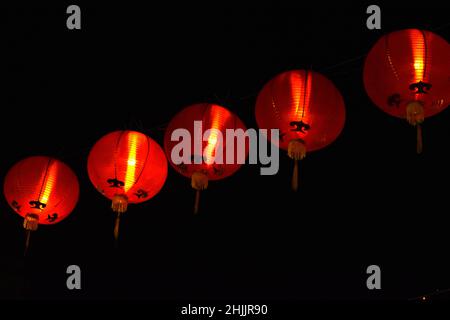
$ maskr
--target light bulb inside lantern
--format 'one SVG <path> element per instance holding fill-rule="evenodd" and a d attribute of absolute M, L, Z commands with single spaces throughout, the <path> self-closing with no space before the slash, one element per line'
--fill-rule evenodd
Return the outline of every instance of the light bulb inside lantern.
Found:
<path fill-rule="evenodd" d="M 53 189 L 56 181 L 57 173 L 57 167 L 52 160 L 49 164 L 47 169 L 45 173 L 43 187 L 41 192 L 39 201 L 44 204 L 47 204 L 51 195 Z"/>
<path fill-rule="evenodd" d="M 138 138 L 138 134 L 133 132 L 131 132 L 128 136 L 128 156 L 126 172 L 125 179 L 125 185 L 124 187 L 125 193 L 129 191 L 134 184 L 135 182 L 136 174 L 137 152 Z"/>

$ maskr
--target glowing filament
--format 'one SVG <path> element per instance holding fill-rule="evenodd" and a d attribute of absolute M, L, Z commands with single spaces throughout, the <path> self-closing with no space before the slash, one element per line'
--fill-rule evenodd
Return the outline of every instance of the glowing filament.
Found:
<path fill-rule="evenodd" d="M 218 140 L 216 131 L 211 131 L 211 132 L 208 138 L 208 143 L 206 147 L 204 152 L 205 156 L 205 162 L 208 164 L 212 164 L 214 157 L 216 146 Z M 212 128 L 216 129 L 215 127 Z"/>
<path fill-rule="evenodd" d="M 305 76 L 303 76 L 299 73 L 296 72 L 291 74 L 290 82 L 291 94 L 293 100 L 292 109 L 291 116 L 292 114 L 292 121 L 302 121 L 309 124 L 309 111 L 311 91 L 311 73 L 306 72 Z"/>
<path fill-rule="evenodd" d="M 410 34 L 411 46 L 412 46 L 413 66 L 414 72 L 413 79 L 415 83 L 421 81 L 425 81 L 425 68 L 426 60 L 425 62 L 426 54 L 426 48 L 425 39 L 422 33 L 418 30 L 412 30 Z"/>
<path fill-rule="evenodd" d="M 125 193 L 129 191 L 131 189 L 135 182 L 136 176 L 136 167 L 137 161 L 136 159 L 137 153 L 138 135 L 135 133 L 130 133 L 128 136 L 128 156 L 126 172 L 125 181 L 125 185 L 124 187 Z"/>
<path fill-rule="evenodd" d="M 55 185 L 56 181 L 57 173 L 57 165 L 53 162 L 51 162 L 47 170 L 46 176 L 44 178 L 44 182 L 39 201 L 42 203 L 47 204 Z"/>
<path fill-rule="evenodd" d="M 204 151 L 205 160 L 206 164 L 212 164 L 214 160 L 215 152 L 217 146 L 218 138 L 218 134 L 217 130 L 220 130 L 223 125 L 224 118 L 224 114 L 222 110 L 217 108 L 212 107 L 211 109 L 212 117 L 212 121 L 211 128 L 216 130 L 211 130 L 207 141 L 207 145 Z"/>

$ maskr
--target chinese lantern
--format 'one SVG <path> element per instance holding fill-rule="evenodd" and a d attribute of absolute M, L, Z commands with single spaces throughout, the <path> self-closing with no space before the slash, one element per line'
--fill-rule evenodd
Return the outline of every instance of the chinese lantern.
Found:
<path fill-rule="evenodd" d="M 332 143 L 338 136 L 343 128 L 345 120 L 345 108 L 343 98 L 332 82 L 319 73 L 309 70 L 294 70 L 279 74 L 265 85 L 257 97 L 255 113 L 258 126 L 262 129 L 279 129 L 279 141 L 271 141 L 279 147 L 287 151 L 290 158 L 294 160 L 294 167 L 292 181 L 292 190 L 298 190 L 298 161 L 303 159 L 307 152 L 318 150 Z M 272 135 L 267 135 L 268 140 Z"/>
<path fill-rule="evenodd" d="M 103 136 L 93 147 L 88 157 L 88 174 L 91 181 L 97 190 L 107 198 L 112 200 L 112 210 L 116 215 L 114 231 L 114 236 L 117 243 L 118 238 L 120 219 L 122 214 L 126 212 L 129 203 L 141 203 L 150 199 L 156 195 L 161 189 L 165 182 L 167 175 L 167 161 L 164 153 L 161 147 L 153 140 L 145 134 L 134 131 L 116 131 Z"/>
<path fill-rule="evenodd" d="M 391 33 L 379 39 L 366 58 L 364 69 L 364 82 L 367 93 L 375 105 L 390 115 L 404 119 L 417 128 L 417 153 L 422 153 L 422 130 L 421 125 L 425 118 L 437 114 L 448 106 L 450 99 L 450 51 L 447 41 L 435 34 L 428 31 L 413 29 L 408 29 Z"/>
<path fill-rule="evenodd" d="M 29 244 L 31 232 L 37 230 L 39 224 L 50 225 L 61 221 L 67 217 L 73 210 L 78 200 L 79 194 L 79 185 L 77 177 L 71 169 L 64 163 L 54 158 L 42 156 L 33 156 L 22 160 L 15 164 L 8 172 L 4 184 L 4 193 L 7 201 L 14 211 L 24 218 L 23 226 L 26 231 L 26 237 L 25 252 L 27 251 Z"/>
<path fill-rule="evenodd" d="M 200 192 L 208 187 L 208 181 L 223 179 L 233 174 L 240 168 L 248 153 L 248 145 L 235 143 L 227 145 L 227 129 L 246 131 L 246 127 L 238 117 L 227 109 L 218 105 L 205 103 L 188 106 L 178 113 L 170 122 L 165 132 L 164 143 L 165 151 L 170 163 L 175 170 L 186 177 L 191 178 L 191 187 L 196 190 L 196 198 L 194 208 L 194 213 L 198 213 L 199 206 Z M 182 137 L 175 131 L 179 129 L 180 134 L 187 133 L 189 137 L 183 137 L 183 141 L 179 141 Z M 179 156 L 183 159 L 176 161 L 174 156 Z M 185 146 L 181 151 L 180 146 Z"/>

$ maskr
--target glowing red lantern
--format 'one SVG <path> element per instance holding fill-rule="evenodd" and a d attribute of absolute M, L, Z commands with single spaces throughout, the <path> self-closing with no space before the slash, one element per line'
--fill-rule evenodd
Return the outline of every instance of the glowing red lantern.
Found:
<path fill-rule="evenodd" d="M 217 180 L 225 178 L 233 174 L 239 169 L 242 164 L 239 158 L 246 160 L 248 152 L 248 145 L 246 144 L 244 150 L 236 142 L 231 149 L 227 142 L 226 134 L 227 129 L 235 130 L 240 129 L 246 132 L 246 127 L 236 115 L 227 109 L 218 105 L 206 103 L 192 105 L 185 108 L 176 115 L 170 122 L 166 130 L 164 140 L 164 148 L 170 163 L 175 170 L 186 177 L 191 178 L 191 185 L 196 191 L 196 199 L 194 207 L 194 213 L 198 213 L 200 191 L 207 188 L 209 180 Z M 176 149 L 180 144 L 179 137 L 174 131 L 178 129 L 189 134 L 190 141 L 182 141 L 187 147 L 181 150 Z M 172 153 L 177 153 L 176 156 L 182 157 L 185 161 L 174 161 Z M 222 161 L 217 161 L 219 152 L 221 152 Z M 244 155 L 240 157 L 238 153 L 243 151 Z M 232 161 L 226 162 L 227 158 L 232 158 Z M 227 156 L 227 152 L 233 154 Z"/>
<path fill-rule="evenodd" d="M 338 136 L 343 128 L 345 120 L 345 108 L 343 98 L 332 82 L 319 73 L 309 70 L 293 70 L 278 75 L 267 83 L 257 97 L 255 114 L 258 126 L 263 129 L 279 129 L 280 136 L 279 141 L 271 141 L 281 148 L 288 151 L 288 156 L 294 160 L 294 171 L 292 181 L 293 191 L 298 189 L 298 161 L 304 158 L 308 152 L 320 149 L 332 143 Z M 269 140 L 271 135 L 268 135 Z"/>
<path fill-rule="evenodd" d="M 421 153 L 422 145 L 421 124 L 425 118 L 437 114 L 447 107 L 450 101 L 450 53 L 449 46 L 446 40 L 431 32 L 414 29 L 408 29 L 391 33 L 380 38 L 366 58 L 364 69 L 364 82 L 367 93 L 374 103 L 385 112 L 393 116 L 406 119 L 412 125 L 417 127 L 417 153 Z"/>
<path fill-rule="evenodd" d="M 71 169 L 61 161 L 50 157 L 38 156 L 34 156 L 22 160 L 15 164 L 8 172 L 4 184 L 4 193 L 7 201 L 15 212 L 24 217 L 24 221 L 23 225 L 27 233 L 25 251 L 28 247 L 31 231 L 37 230 L 39 224 L 43 224 L 47 225 L 54 224 L 63 220 L 72 212 L 78 200 L 79 194 L 79 185 L 77 177 Z"/>
<path fill-rule="evenodd" d="M 114 232 L 114 236 L 117 242 L 119 231 L 119 225 L 121 214 L 127 211 L 128 203 L 141 203 L 150 199 L 156 195 L 162 188 L 167 177 L 167 161 L 164 153 L 162 149 L 156 142 L 146 135 L 142 133 L 134 131 L 115 131 L 104 136 L 95 144 L 90 152 L 88 159 L 88 174 L 91 181 L 97 190 L 107 198 L 112 200 L 112 209 L 116 214 L 116 218 Z"/>

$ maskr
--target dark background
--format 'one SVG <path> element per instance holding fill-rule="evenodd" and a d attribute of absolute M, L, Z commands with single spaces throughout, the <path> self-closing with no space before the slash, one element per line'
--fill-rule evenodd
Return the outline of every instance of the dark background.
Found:
<path fill-rule="evenodd" d="M 406 299 L 439 289 L 450 288 L 450 274 L 448 220 L 450 161 L 448 150 L 450 109 L 425 121 L 424 128 L 424 154 L 415 155 L 415 130 L 404 121 L 390 117 L 372 104 L 363 89 L 362 72 L 364 56 L 379 37 L 391 31 L 411 27 L 429 29 L 449 40 L 448 10 L 443 3 L 431 1 L 417 3 L 392 1 L 382 5 L 382 30 L 371 31 L 366 28 L 366 8 L 370 3 L 329 3 L 298 1 L 283 5 L 260 1 L 248 7 L 223 3 L 182 5 L 177 3 L 144 7 L 126 2 L 114 4 L 82 4 L 82 31 L 66 30 L 66 5 L 27 4 L 2 5 L 2 58 L 1 133 L 2 143 L 0 173 L 1 181 L 12 165 L 24 157 L 39 154 L 56 156 L 71 166 L 80 178 L 81 194 L 77 207 L 67 219 L 52 227 L 41 226 L 33 235 L 29 257 L 23 258 L 24 235 L 21 218 L 12 212 L 2 196 L 0 203 L 0 298 L 78 298 L 201 299 Z M 337 141 L 326 149 L 310 154 L 300 165 L 300 191 L 294 194 L 290 189 L 291 160 L 281 151 L 280 170 L 276 176 L 260 176 L 257 165 L 244 165 L 234 176 L 211 184 L 202 197 L 201 212 L 197 217 L 192 214 L 194 194 L 189 181 L 170 169 L 165 186 L 157 196 L 146 203 L 130 207 L 122 220 L 120 248 L 115 251 L 112 237 L 113 217 L 109 202 L 96 191 L 87 177 L 86 164 L 88 152 L 95 141 L 108 132 L 125 128 L 142 130 L 162 144 L 165 124 L 183 107 L 198 102 L 220 103 L 233 111 L 250 127 L 256 128 L 254 106 L 257 93 L 268 80 L 285 70 L 311 68 L 329 77 L 341 91 L 346 103 L 347 116 L 345 129 Z M 82 268 L 82 291 L 69 291 L 66 287 L 66 267 L 73 263 Z M 366 287 L 366 267 L 372 264 L 380 265 L 382 272 L 382 291 L 369 291 Z"/>

